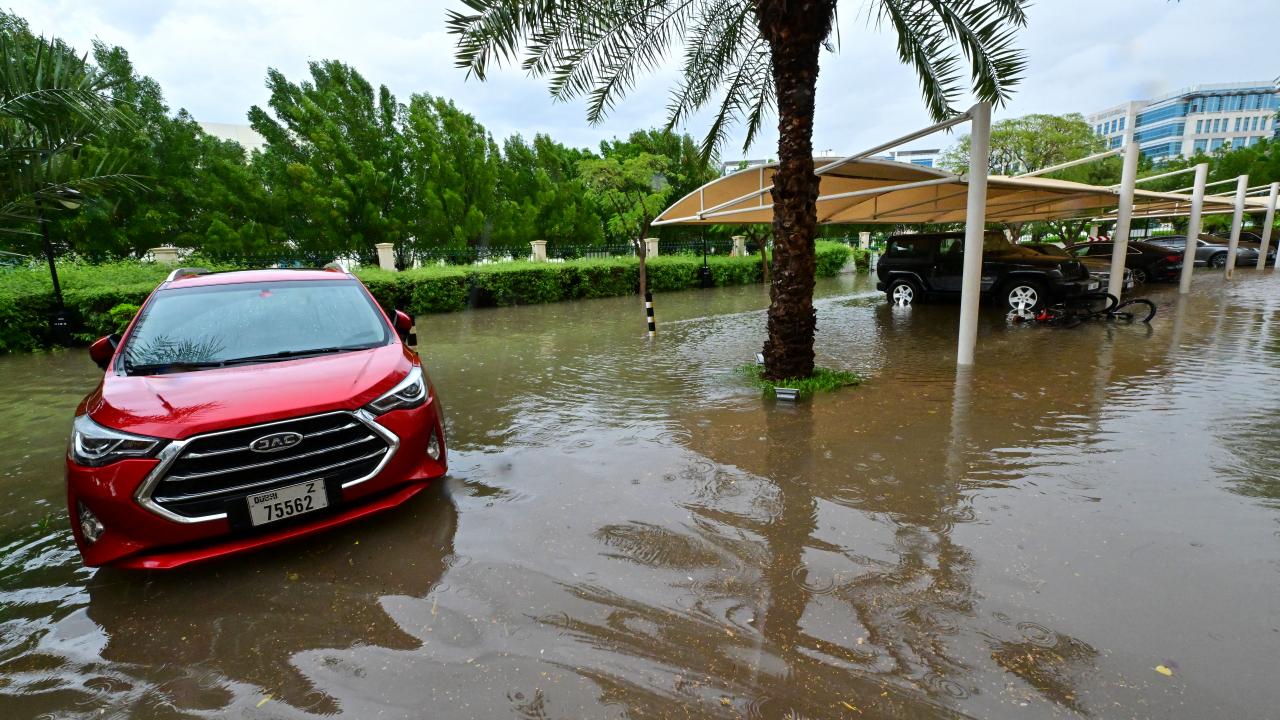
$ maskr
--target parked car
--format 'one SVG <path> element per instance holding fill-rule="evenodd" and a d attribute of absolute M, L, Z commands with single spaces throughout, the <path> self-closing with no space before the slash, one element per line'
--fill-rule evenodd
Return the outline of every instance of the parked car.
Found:
<path fill-rule="evenodd" d="M 177 269 L 152 293 L 122 336 L 103 337 L 90 346 L 90 355 L 105 371 L 100 383 L 77 407 L 66 463 L 68 504 L 75 540 L 86 565 L 164 569 L 267 546 L 327 529 L 401 504 L 447 472 L 445 437 L 435 391 L 408 339 L 413 321 L 403 312 L 384 313 L 361 282 L 336 267 L 326 270 L 270 270 L 212 273 Z"/>
<path fill-rule="evenodd" d="M 999 232 L 988 232 L 984 238 L 981 289 L 983 295 L 994 299 L 1000 307 L 1018 311 L 1034 311 L 1055 300 L 1099 289 L 1101 285 L 1081 262 L 1074 259 L 1050 256 L 1012 244 Z M 964 251 L 963 233 L 949 233 L 896 235 L 889 238 L 885 254 L 877 264 L 878 289 L 885 292 L 890 302 L 896 304 L 909 304 L 928 297 L 960 297 Z"/>
<path fill-rule="evenodd" d="M 1261 251 L 1262 237 L 1254 232 L 1242 231 L 1238 239 L 1238 251 L 1242 248 L 1251 248 L 1257 252 Z M 1230 240 L 1229 235 L 1215 234 L 1207 237 L 1208 241 L 1228 245 Z M 1274 265 L 1276 261 L 1275 243 L 1269 243 L 1266 265 Z M 1249 264 L 1256 266 L 1257 254 L 1254 254 L 1252 260 Z M 1237 253 L 1237 264 L 1242 264 L 1243 257 Z M 1206 235 L 1201 235 L 1203 239 Z"/>
<path fill-rule="evenodd" d="M 1225 268 L 1229 247 L 1227 243 L 1214 236 L 1202 234 L 1197 238 L 1194 265 L 1218 268 Z M 1167 249 L 1185 253 L 1186 236 L 1172 235 L 1152 238 L 1149 242 Z M 1259 250 L 1245 246 L 1238 246 L 1236 261 L 1237 265 L 1256 264 Z"/>
<path fill-rule="evenodd" d="M 1088 255 L 1078 258 L 1086 267 L 1092 276 L 1100 281 L 1102 287 L 1108 287 L 1110 278 L 1110 260 Z M 1032 249 L 1043 254 L 1058 257 L 1072 257 L 1063 247 L 1049 243 L 1023 243 L 1019 246 Z M 1133 271 L 1126 268 L 1123 275 L 1122 290 L 1126 292 L 1134 287 Z"/>
<path fill-rule="evenodd" d="M 1126 267 L 1132 273 L 1134 285 L 1141 285 L 1147 282 L 1176 282 L 1180 276 L 1182 264 L 1182 252 L 1172 252 L 1170 248 L 1141 241 L 1131 241 L 1127 244 Z M 1109 242 L 1091 242 L 1068 245 L 1065 249 L 1069 255 L 1082 259 L 1095 258 L 1109 263 L 1113 252 L 1114 243 Z"/>

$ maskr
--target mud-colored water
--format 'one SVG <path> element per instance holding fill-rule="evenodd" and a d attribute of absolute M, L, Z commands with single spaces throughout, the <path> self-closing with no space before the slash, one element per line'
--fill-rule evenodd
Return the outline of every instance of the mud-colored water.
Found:
<path fill-rule="evenodd" d="M 82 351 L 0 358 L 0 555 L 0 717 L 709 718 L 1275 718 L 1280 710 L 1280 276 L 1249 272 L 1224 289 L 1219 275 L 1198 273 L 1193 294 L 1180 304 L 1168 288 L 1152 292 L 1163 306 L 1153 326 L 1007 327 L 1000 316 L 983 317 L 976 371 L 958 378 L 954 369 L 955 305 L 888 308 L 862 277 L 823 282 L 819 290 L 819 361 L 866 374 L 867 384 L 792 407 L 763 400 L 733 374 L 762 343 L 764 288 L 699 291 L 657 297 L 660 337 L 648 342 L 634 297 L 420 318 L 422 350 L 449 416 L 451 477 L 404 508 L 352 527 L 247 557 L 164 575 L 82 570 L 66 527 L 60 464 L 73 407 L 97 372 Z"/>

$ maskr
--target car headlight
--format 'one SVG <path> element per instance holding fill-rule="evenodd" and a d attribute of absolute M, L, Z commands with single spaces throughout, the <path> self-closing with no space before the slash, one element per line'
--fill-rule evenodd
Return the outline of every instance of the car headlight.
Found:
<path fill-rule="evenodd" d="M 424 403 L 427 397 L 426 382 L 421 367 L 415 366 L 404 379 L 389 391 L 367 405 L 366 409 L 373 414 L 378 415 L 397 409 L 412 408 L 420 406 Z"/>
<path fill-rule="evenodd" d="M 88 414 L 75 417 L 69 452 L 71 458 L 77 465 L 92 467 L 101 467 L 128 458 L 141 458 L 152 457 L 165 442 L 160 439 L 131 434 L 104 427 L 92 421 Z"/>

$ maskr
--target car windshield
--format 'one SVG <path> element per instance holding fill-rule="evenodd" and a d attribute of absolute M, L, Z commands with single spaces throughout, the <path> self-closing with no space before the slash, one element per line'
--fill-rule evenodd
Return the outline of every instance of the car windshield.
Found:
<path fill-rule="evenodd" d="M 145 307 L 129 335 L 122 355 L 128 374 L 146 374 L 267 361 L 380 346 L 391 342 L 389 328 L 372 301 L 358 284 L 349 280 L 258 282 L 159 290 Z"/>

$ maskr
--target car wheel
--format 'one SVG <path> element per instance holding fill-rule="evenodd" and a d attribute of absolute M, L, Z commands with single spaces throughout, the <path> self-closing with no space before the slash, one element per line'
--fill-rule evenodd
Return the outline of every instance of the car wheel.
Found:
<path fill-rule="evenodd" d="M 1036 312 L 1044 307 L 1046 299 L 1045 291 L 1039 283 L 1027 280 L 1015 280 L 1006 284 L 1003 294 L 1008 310 L 1021 313 L 1028 312 Z"/>
<path fill-rule="evenodd" d="M 908 279 L 898 278 L 892 281 L 886 291 L 887 298 L 891 305 L 900 306 L 908 306 L 920 299 L 921 293 L 917 285 Z"/>
<path fill-rule="evenodd" d="M 1133 268 L 1131 271 L 1132 280 L 1135 287 L 1144 284 L 1149 280 L 1145 269 L 1139 268 Z"/>
<path fill-rule="evenodd" d="M 1211 267 L 1220 269 L 1225 268 L 1227 259 L 1227 253 L 1221 252 L 1222 253 L 1217 253 L 1210 257 L 1208 264 Z"/>

